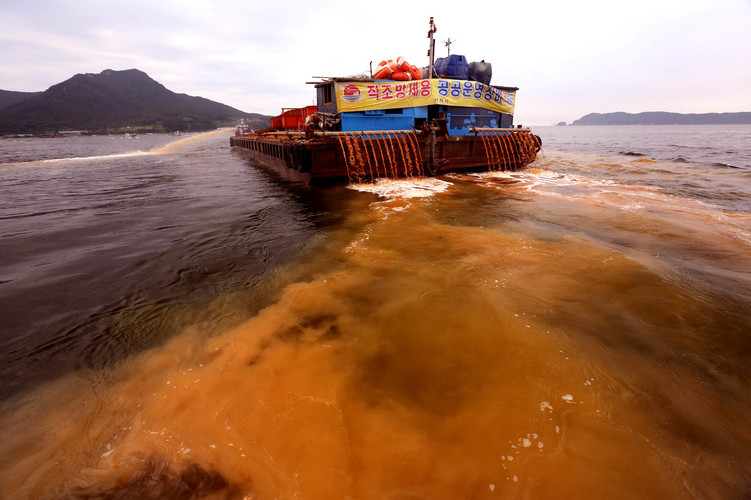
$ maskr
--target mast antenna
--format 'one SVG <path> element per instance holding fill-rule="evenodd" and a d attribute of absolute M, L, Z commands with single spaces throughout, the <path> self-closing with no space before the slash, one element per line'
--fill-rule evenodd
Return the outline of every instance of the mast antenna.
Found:
<path fill-rule="evenodd" d="M 436 75 L 434 67 L 435 49 L 435 44 L 434 33 L 438 30 L 434 22 L 434 18 L 430 17 L 429 29 L 428 33 L 428 37 L 430 41 L 428 53 L 429 59 L 429 73 L 428 78 L 434 78 Z"/>
<path fill-rule="evenodd" d="M 447 48 L 447 55 L 450 55 L 450 48 L 451 44 L 455 42 L 457 40 L 454 40 L 454 42 L 449 38 L 446 40 L 444 40 L 445 45 Z"/>

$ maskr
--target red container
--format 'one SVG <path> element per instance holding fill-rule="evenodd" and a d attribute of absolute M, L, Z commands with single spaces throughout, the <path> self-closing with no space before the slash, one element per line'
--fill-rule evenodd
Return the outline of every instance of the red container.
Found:
<path fill-rule="evenodd" d="M 282 108 L 282 114 L 276 117 L 271 118 L 271 124 L 272 128 L 285 130 L 302 129 L 306 118 L 317 111 L 317 105 L 312 105 L 301 108 Z"/>
<path fill-rule="evenodd" d="M 282 108 L 281 122 L 282 120 L 281 128 L 287 130 L 300 128 L 302 121 L 302 112 L 300 108 Z"/>
<path fill-rule="evenodd" d="M 312 114 L 317 112 L 317 105 L 310 105 L 300 109 L 303 109 L 304 118 L 306 118 Z"/>

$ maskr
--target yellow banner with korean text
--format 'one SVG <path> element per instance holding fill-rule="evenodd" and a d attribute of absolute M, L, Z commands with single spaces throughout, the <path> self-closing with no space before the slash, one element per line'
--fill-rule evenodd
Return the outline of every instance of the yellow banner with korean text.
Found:
<path fill-rule="evenodd" d="M 413 107 L 438 104 L 440 105 L 477 107 L 507 114 L 513 114 L 515 102 L 515 90 L 502 90 L 479 82 L 447 79 L 424 79 L 402 82 L 381 80 L 373 82 L 337 82 L 335 87 L 338 112 L 346 112 Z"/>

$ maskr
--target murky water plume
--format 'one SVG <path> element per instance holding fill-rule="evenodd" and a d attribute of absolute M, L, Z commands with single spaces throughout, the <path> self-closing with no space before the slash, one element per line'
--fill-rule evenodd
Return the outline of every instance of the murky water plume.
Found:
<path fill-rule="evenodd" d="M 751 490 L 750 382 L 751 226 L 744 175 L 732 177 L 737 194 L 729 196 L 712 181 L 691 190 L 673 163 L 549 152 L 525 171 L 382 181 L 327 191 L 325 216 L 337 218 L 321 229 L 297 259 L 277 263 L 271 273 L 276 284 L 260 311 L 233 328 L 207 331 L 215 317 L 189 325 L 150 350 L 136 352 L 106 367 L 77 370 L 7 401 L 0 412 L 0 497 L 64 498 L 746 498 Z M 267 217 L 232 234 L 264 234 L 276 219 Z M 721 184 L 727 174 L 690 167 Z M 286 204 L 262 205 L 274 214 L 291 201 L 276 193 Z M 231 246 L 257 245 L 259 240 L 240 238 Z M 206 307 L 205 303 L 185 301 L 185 309 Z M 290 211 L 285 226 L 302 224 Z"/>
<path fill-rule="evenodd" d="M 725 324 L 723 342 L 748 347 L 739 295 L 734 299 L 696 288 L 680 270 L 640 249 L 627 250 L 596 241 L 596 234 L 564 234 L 563 227 L 547 232 L 524 228 L 529 194 L 548 175 L 544 171 L 513 177 L 514 185 L 499 184 L 490 176 L 456 176 L 438 209 L 430 198 L 393 197 L 343 211 L 358 217 L 359 233 L 331 233 L 328 249 L 294 271 L 312 278 L 287 285 L 275 303 L 244 324 L 205 343 L 189 330 L 160 348 L 134 357 L 111 371 L 74 373 L 19 404 L 20 412 L 5 420 L 3 489 L 34 497 L 175 496 L 185 490 L 209 497 L 293 498 L 380 498 L 407 494 L 410 498 L 581 497 L 731 496 L 747 487 L 748 433 L 743 358 L 699 332 Z M 550 186 L 552 197 L 534 207 L 540 220 L 559 214 L 580 195 L 558 197 L 560 186 Z M 489 190 L 503 214 L 466 206 L 464 200 L 479 189 Z M 649 204 L 654 192 L 611 185 L 622 208 L 629 196 Z M 624 212 L 620 229 L 638 238 L 641 228 Z M 608 198 L 586 216 L 595 229 L 599 211 L 613 209 Z M 667 229 L 675 246 L 690 246 L 691 239 Z M 738 254 L 726 266 L 738 270 L 749 258 Z M 694 223 L 715 224 L 698 214 Z M 29 430 L 27 421 L 33 415 L 37 425 Z"/>

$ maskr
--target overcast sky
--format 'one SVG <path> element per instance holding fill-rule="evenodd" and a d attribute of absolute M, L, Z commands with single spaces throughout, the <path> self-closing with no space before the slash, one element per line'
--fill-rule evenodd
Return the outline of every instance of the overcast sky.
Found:
<path fill-rule="evenodd" d="M 427 64 L 427 33 L 429 17 L 435 17 L 437 56 L 446 56 L 445 40 L 452 39 L 451 53 L 464 54 L 469 61 L 487 60 L 493 66 L 493 84 L 518 87 L 515 123 L 527 125 L 547 125 L 560 121 L 570 122 L 590 112 L 667 111 L 689 113 L 751 111 L 751 0 L 646 0 L 612 1 L 556 0 L 348 1 L 226 0 L 220 1 L 174 0 L 77 1 L 0 0 L 0 90 L 41 91 L 78 73 L 98 73 L 106 69 L 140 69 L 172 91 L 205 97 L 251 113 L 278 114 L 281 108 L 314 104 L 314 88 L 305 84 L 317 76 L 343 76 L 369 72 L 369 63 L 402 56 L 419 67 Z"/>

